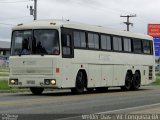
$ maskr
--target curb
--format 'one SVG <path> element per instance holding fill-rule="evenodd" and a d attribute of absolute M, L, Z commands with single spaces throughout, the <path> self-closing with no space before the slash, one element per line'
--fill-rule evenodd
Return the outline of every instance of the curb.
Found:
<path fill-rule="evenodd" d="M 14 89 L 16 90 L 12 89 L 14 90 L 0 90 L 0 93 L 19 93 L 30 92 L 30 90 L 26 90 Z"/>

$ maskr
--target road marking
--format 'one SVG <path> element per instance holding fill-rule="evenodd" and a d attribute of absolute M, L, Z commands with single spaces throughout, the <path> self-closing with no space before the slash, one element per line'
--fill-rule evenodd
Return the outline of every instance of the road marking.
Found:
<path fill-rule="evenodd" d="M 57 120 L 69 120 L 81 117 L 83 116 L 73 116 L 75 117 L 70 117 L 64 118 L 54 119 Z"/>
<path fill-rule="evenodd" d="M 134 107 L 121 109 L 108 111 L 96 113 L 92 113 L 95 114 L 109 114 L 110 113 L 123 111 L 130 110 L 138 109 L 143 108 L 155 106 L 160 105 L 160 103 L 158 103 L 154 104 L 146 105 Z M 76 116 L 64 118 L 56 119 L 57 120 L 68 120 L 82 117 L 82 115 L 80 116 Z M 90 114 L 89 113 L 89 115 L 90 115 Z"/>
<path fill-rule="evenodd" d="M 155 106 L 160 105 L 160 103 L 158 103 L 154 104 L 146 105 L 134 107 L 121 109 L 109 111 L 102 112 L 96 113 L 94 114 L 106 114 L 110 113 L 123 111 L 130 110 L 138 109 L 143 108 Z"/>

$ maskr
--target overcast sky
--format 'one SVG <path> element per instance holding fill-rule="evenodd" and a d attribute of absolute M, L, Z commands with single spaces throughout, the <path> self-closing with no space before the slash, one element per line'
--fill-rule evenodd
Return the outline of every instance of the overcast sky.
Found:
<path fill-rule="evenodd" d="M 126 30 L 126 26 L 122 23 L 126 21 L 126 18 L 120 18 L 120 15 L 136 14 L 138 16 L 129 20 L 135 24 L 132 28 L 131 26 L 131 31 L 140 33 L 147 34 L 147 24 L 150 23 L 160 23 L 160 13 L 159 15 L 160 7 L 160 0 L 38 0 L 38 19 L 69 19 L 70 21 L 74 21 L 78 22 L 85 23 L 107 27 L 114 28 L 121 30 Z M 29 22 L 33 20 L 33 17 L 29 15 L 29 9 L 27 9 L 27 6 L 33 5 L 33 1 L 29 0 L 0 0 L 0 40 L 6 41 L 10 41 L 11 29 L 13 26 L 11 25 L 17 25 L 15 24 Z"/>

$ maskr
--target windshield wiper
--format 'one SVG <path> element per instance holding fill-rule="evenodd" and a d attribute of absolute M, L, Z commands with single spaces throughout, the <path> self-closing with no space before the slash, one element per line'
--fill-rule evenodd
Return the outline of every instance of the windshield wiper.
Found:
<path fill-rule="evenodd" d="M 41 46 L 38 46 L 37 49 L 36 53 L 39 53 L 41 56 L 45 56 L 43 55 L 48 54 L 45 48 Z"/>
<path fill-rule="evenodd" d="M 30 55 L 31 53 L 31 51 L 26 49 L 25 49 L 21 50 L 21 52 L 19 54 L 19 56 L 26 55 Z"/>

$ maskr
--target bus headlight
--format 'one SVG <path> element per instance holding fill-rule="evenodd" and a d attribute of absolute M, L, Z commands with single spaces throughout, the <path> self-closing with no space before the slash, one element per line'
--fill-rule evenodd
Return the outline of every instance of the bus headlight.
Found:
<path fill-rule="evenodd" d="M 56 85 L 56 80 L 51 80 L 51 84 L 54 85 Z"/>
<path fill-rule="evenodd" d="M 9 84 L 14 85 L 18 85 L 18 79 L 10 79 L 9 82 Z"/>
<path fill-rule="evenodd" d="M 54 79 L 45 79 L 44 82 L 45 85 L 56 85 L 56 80 Z"/>

